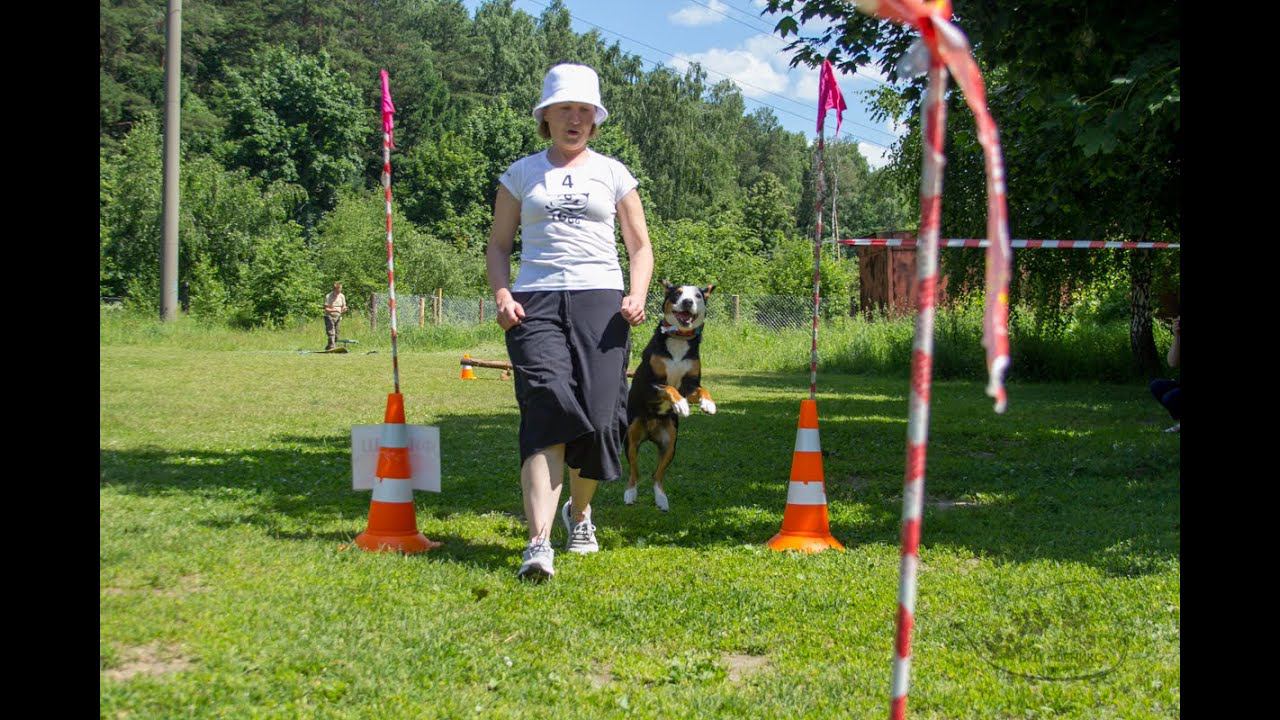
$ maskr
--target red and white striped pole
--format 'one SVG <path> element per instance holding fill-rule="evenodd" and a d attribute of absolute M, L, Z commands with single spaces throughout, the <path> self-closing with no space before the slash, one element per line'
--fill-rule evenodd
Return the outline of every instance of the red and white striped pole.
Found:
<path fill-rule="evenodd" d="M 963 91 L 966 103 L 974 113 L 979 142 L 983 150 L 987 197 L 987 236 L 991 241 L 986 248 L 984 329 L 982 343 L 985 349 L 989 376 L 986 394 L 995 400 L 994 411 L 1003 414 L 1008 406 L 1004 377 L 1010 363 L 1008 328 L 1009 287 L 1012 267 L 1012 252 L 1008 229 L 1005 172 L 996 125 L 987 105 L 984 84 L 976 62 L 969 51 L 967 39 L 956 27 L 946 22 L 935 25 L 947 42 L 939 44 L 948 48 L 949 60 L 957 69 L 957 83 Z"/>
<path fill-rule="evenodd" d="M 1011 248 L 1040 249 L 1122 249 L 1126 250 L 1145 249 L 1180 249 L 1180 243 L 1156 242 L 1029 239 L 1028 239 L 1015 239 L 1009 241 Z M 912 239 L 894 238 L 855 238 L 836 240 L 837 244 L 852 247 L 892 247 L 908 249 L 917 247 L 917 241 Z M 939 247 L 952 248 L 985 248 L 990 246 L 990 241 L 986 239 L 939 239 Z"/>
<path fill-rule="evenodd" d="M 916 302 L 918 309 L 913 346 L 901 536 L 902 541 L 895 654 L 891 687 L 891 719 L 905 719 L 910 676 L 910 650 L 916 595 L 916 580 L 925 476 L 932 363 L 934 315 L 943 168 L 943 142 L 946 112 L 944 97 L 948 72 L 939 59 L 934 58 L 930 61 L 926 99 L 922 108 L 923 122 L 924 154 L 920 200 L 921 215 L 916 267 L 917 271 Z"/>
<path fill-rule="evenodd" d="M 816 400 L 816 378 L 818 358 L 818 347 L 817 340 L 820 305 L 820 257 L 823 227 L 822 214 L 823 197 L 825 192 L 825 172 L 823 127 L 818 125 L 818 145 L 816 159 L 815 208 L 816 218 L 814 236 L 813 299 L 813 311 L 811 336 L 810 385 L 810 400 Z"/>
<path fill-rule="evenodd" d="M 382 180 L 384 188 L 387 266 L 389 293 L 389 308 L 394 390 L 395 394 L 400 394 L 400 383 L 398 367 L 398 332 L 393 253 L 391 174 L 390 152 L 392 147 L 394 106 L 391 99 L 387 70 L 383 69 L 380 73 L 382 88 L 382 111 L 384 134 L 384 158 Z"/>
<path fill-rule="evenodd" d="M 996 398 L 995 412 L 1003 412 L 1006 404 L 1003 375 L 1008 366 L 1007 310 L 1011 255 L 1007 226 L 1004 173 L 996 128 L 986 104 L 981 75 L 964 34 L 950 22 L 951 0 L 927 3 L 916 0 L 855 0 L 858 9 L 873 16 L 916 28 L 928 53 L 928 84 L 925 102 L 922 108 L 924 157 L 921 190 L 920 242 L 917 248 L 917 304 L 919 309 L 913 353 L 903 509 L 901 568 L 895 657 L 891 693 L 891 719 L 905 719 L 910 675 L 910 646 L 916 594 L 916 577 L 925 474 L 932 359 L 933 323 L 937 262 L 945 116 L 944 93 L 949 69 L 975 117 L 984 154 L 988 200 L 987 235 L 993 241 L 988 245 L 983 345 L 986 349 L 989 379 L 987 394 Z"/>

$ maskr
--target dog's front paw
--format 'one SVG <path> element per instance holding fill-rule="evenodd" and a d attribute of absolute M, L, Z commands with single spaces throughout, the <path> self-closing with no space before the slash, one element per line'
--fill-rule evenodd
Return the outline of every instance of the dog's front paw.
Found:
<path fill-rule="evenodd" d="M 633 487 L 629 487 L 624 490 L 624 504 L 629 505 L 635 504 L 638 495 L 637 488 Z"/>
<path fill-rule="evenodd" d="M 669 510 L 669 503 L 667 497 L 660 487 L 655 486 L 654 489 L 655 499 L 655 503 L 660 510 L 665 512 Z"/>
<path fill-rule="evenodd" d="M 700 402 L 699 406 L 702 412 L 709 414 L 715 414 L 717 410 L 717 407 L 714 401 L 709 398 L 703 398 Z"/>
<path fill-rule="evenodd" d="M 690 409 L 688 401 L 686 398 L 682 398 L 678 401 L 673 403 L 672 407 L 675 412 L 682 417 L 688 417 L 690 414 Z"/>

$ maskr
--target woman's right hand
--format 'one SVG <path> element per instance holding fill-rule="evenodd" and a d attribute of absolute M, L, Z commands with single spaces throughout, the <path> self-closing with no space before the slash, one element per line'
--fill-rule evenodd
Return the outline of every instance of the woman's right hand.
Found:
<path fill-rule="evenodd" d="M 509 293 L 504 293 L 505 296 L 497 301 L 497 322 L 504 332 L 520 323 L 525 316 L 525 312 L 521 304 L 515 300 Z"/>

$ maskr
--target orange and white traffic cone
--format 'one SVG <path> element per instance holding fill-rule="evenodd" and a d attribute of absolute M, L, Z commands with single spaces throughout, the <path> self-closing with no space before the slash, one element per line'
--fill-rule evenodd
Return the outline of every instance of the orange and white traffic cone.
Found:
<path fill-rule="evenodd" d="M 355 538 L 356 545 L 370 551 L 398 551 L 410 554 L 426 551 L 442 544 L 430 540 L 417 530 L 408 443 L 408 430 L 405 424 L 403 397 L 400 393 L 390 393 L 388 399 L 380 441 L 380 445 L 367 530 Z"/>
<path fill-rule="evenodd" d="M 806 398 L 801 404 L 786 506 L 780 532 L 766 543 L 769 548 L 776 550 L 799 550 L 805 552 L 818 552 L 831 548 L 843 550 L 843 546 L 830 534 L 818 424 L 816 400 Z"/>
<path fill-rule="evenodd" d="M 464 354 L 460 379 L 465 380 L 475 380 L 477 378 L 471 365 L 465 361 L 470 359 L 469 354 Z"/>

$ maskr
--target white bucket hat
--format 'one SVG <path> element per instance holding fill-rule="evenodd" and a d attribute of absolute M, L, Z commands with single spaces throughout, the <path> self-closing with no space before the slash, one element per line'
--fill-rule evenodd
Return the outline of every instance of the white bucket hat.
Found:
<path fill-rule="evenodd" d="M 594 105 L 596 109 L 595 124 L 600 125 L 608 116 L 608 110 L 603 106 L 600 96 L 598 75 L 593 69 L 585 65 L 569 64 L 560 64 L 550 69 L 544 78 L 541 102 L 533 109 L 533 117 L 540 123 L 543 119 L 543 110 L 550 105 L 566 102 L 579 102 Z"/>

